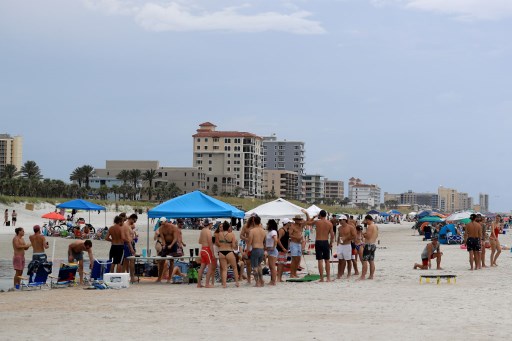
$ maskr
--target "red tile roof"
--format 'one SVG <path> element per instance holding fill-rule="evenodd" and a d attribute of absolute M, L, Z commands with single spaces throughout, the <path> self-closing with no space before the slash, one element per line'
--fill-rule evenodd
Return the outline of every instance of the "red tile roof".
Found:
<path fill-rule="evenodd" d="M 262 137 L 260 137 L 254 134 L 246 132 L 228 131 L 206 131 L 198 130 L 196 134 L 193 135 L 194 139 L 196 137 L 217 137 L 221 138 L 225 137 L 234 138 L 240 137 L 245 138 L 245 137 L 249 138 L 253 138 L 262 139 Z"/>
<path fill-rule="evenodd" d="M 206 122 L 199 125 L 201 127 L 216 127 L 216 125 L 215 125 L 210 122 Z"/>

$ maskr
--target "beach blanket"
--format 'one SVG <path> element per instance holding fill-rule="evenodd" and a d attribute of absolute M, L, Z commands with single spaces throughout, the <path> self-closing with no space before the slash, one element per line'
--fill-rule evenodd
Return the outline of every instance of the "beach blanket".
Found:
<path fill-rule="evenodd" d="M 320 279 L 320 275 L 312 274 L 308 274 L 301 278 L 290 278 L 285 281 L 290 282 L 310 282 L 315 281 Z"/>

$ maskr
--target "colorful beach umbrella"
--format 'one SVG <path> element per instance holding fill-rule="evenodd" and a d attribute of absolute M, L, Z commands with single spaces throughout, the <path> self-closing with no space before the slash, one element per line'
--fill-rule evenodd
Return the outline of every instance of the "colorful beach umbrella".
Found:
<path fill-rule="evenodd" d="M 58 213 L 54 212 L 50 212 L 43 215 L 42 218 L 53 220 L 58 220 L 62 221 L 67 219 L 62 215 Z"/>
<path fill-rule="evenodd" d="M 420 219 L 419 222 L 430 222 L 432 223 L 441 222 L 445 221 L 443 219 L 437 216 L 427 216 Z"/>

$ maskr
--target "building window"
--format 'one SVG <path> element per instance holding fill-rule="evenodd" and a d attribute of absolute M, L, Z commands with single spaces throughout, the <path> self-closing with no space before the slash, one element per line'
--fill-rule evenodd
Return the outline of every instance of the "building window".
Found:
<path fill-rule="evenodd" d="M 213 150 L 219 150 L 219 146 L 213 146 Z"/>
<path fill-rule="evenodd" d="M 204 141 L 207 142 L 208 142 L 208 138 L 205 138 Z"/>
<path fill-rule="evenodd" d="M 213 142 L 219 142 L 219 138 L 213 138 Z"/>
<path fill-rule="evenodd" d="M 195 148 L 198 150 L 200 150 L 200 146 L 199 145 Z"/>
<path fill-rule="evenodd" d="M 205 145 L 204 148 L 206 150 L 208 150 L 208 146 Z"/>
<path fill-rule="evenodd" d="M 207 162 L 211 165 L 212 164 L 212 160 L 210 160 Z"/>
<path fill-rule="evenodd" d="M 224 143 L 231 143 L 231 139 L 229 138 L 225 138 L 224 141 Z"/>
<path fill-rule="evenodd" d="M 169 176 L 168 175 L 166 171 L 165 173 L 165 177 Z"/>
<path fill-rule="evenodd" d="M 209 170 L 210 173 L 212 170 L 212 168 L 210 166 L 208 170 Z"/>
<path fill-rule="evenodd" d="M 202 140 L 199 138 L 197 138 L 197 142 L 200 142 Z"/>
<path fill-rule="evenodd" d="M 230 172 L 231 171 L 230 167 L 227 167 L 227 172 Z"/>

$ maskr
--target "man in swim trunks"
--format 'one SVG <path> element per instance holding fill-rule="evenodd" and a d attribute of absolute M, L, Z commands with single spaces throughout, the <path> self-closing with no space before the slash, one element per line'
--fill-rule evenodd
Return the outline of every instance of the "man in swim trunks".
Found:
<path fill-rule="evenodd" d="M 27 249 L 30 248 L 31 244 L 26 244 L 23 238 L 24 234 L 24 230 L 21 226 L 15 229 L 16 234 L 12 241 L 13 248 L 14 252 L 13 259 L 13 269 L 15 270 L 14 283 L 14 287 L 19 286 L 21 282 L 20 276 L 22 276 L 25 265 L 25 250 L 29 250 Z"/>
<path fill-rule="evenodd" d="M 42 262 L 47 262 L 47 256 L 44 251 L 49 247 L 48 243 L 46 240 L 44 235 L 42 235 L 39 224 L 33 227 L 34 234 L 29 237 L 33 250 L 33 255 L 32 260 L 36 260 Z"/>
<path fill-rule="evenodd" d="M 341 279 L 343 275 L 346 267 L 347 269 L 347 279 L 349 279 L 351 274 L 352 268 L 352 244 L 356 237 L 356 229 L 354 225 L 350 223 L 348 217 L 342 214 L 339 218 L 341 225 L 339 229 L 337 244 L 338 272 L 337 279 Z"/>
<path fill-rule="evenodd" d="M 362 256 L 363 265 L 361 275 L 359 279 L 362 280 L 366 279 L 366 275 L 368 270 L 368 262 L 370 267 L 370 273 L 368 279 L 374 279 L 375 266 L 374 262 L 376 247 L 376 243 L 378 236 L 378 228 L 376 224 L 374 224 L 373 219 L 371 215 L 366 215 L 363 222 L 367 224 L 366 232 L 363 233 L 366 242 L 363 251 L 363 258 Z"/>
<path fill-rule="evenodd" d="M 201 255 L 201 265 L 198 274 L 198 282 L 197 287 L 199 288 L 203 287 L 201 282 L 204 270 L 208 265 L 208 269 L 205 280 L 205 288 L 212 288 L 211 282 L 212 276 L 214 276 L 213 270 L 214 268 L 212 265 L 216 260 L 213 254 L 213 244 L 212 237 L 211 228 L 214 224 L 209 220 L 205 218 L 198 242 L 201 246 L 200 257 Z"/>
<path fill-rule="evenodd" d="M 135 282 L 135 259 L 128 259 L 126 257 L 135 256 L 135 249 L 134 234 L 135 224 L 139 217 L 135 214 L 131 214 L 122 224 L 122 234 L 124 242 L 124 246 L 123 265 L 123 272 L 127 272 L 130 273 L 131 281 L 132 283 Z"/>
<path fill-rule="evenodd" d="M 178 234 L 178 226 L 166 221 L 161 223 L 159 230 L 160 237 L 163 243 L 162 249 L 158 256 L 165 257 L 170 256 L 177 250 Z M 159 276 L 156 282 L 160 282 L 164 273 L 164 267 L 166 263 L 166 259 L 159 262 Z M 171 274 L 174 268 L 174 260 L 171 259 L 169 262 L 169 274 Z M 173 278 L 169 277 L 168 282 Z"/>
<path fill-rule="evenodd" d="M 320 282 L 324 282 L 324 278 L 323 274 L 324 270 L 324 262 L 325 264 L 326 278 L 327 282 L 331 282 L 330 271 L 330 255 L 332 247 L 333 242 L 335 237 L 333 230 L 333 226 L 331 222 L 327 218 L 327 213 L 325 210 L 321 210 L 318 216 L 320 220 L 316 220 L 313 219 L 305 223 L 317 226 L 316 227 L 316 233 L 315 248 L 316 258 L 318 262 L 318 266 L 320 277 Z"/>
<path fill-rule="evenodd" d="M 437 265 L 437 270 L 443 270 L 440 266 L 441 258 L 443 254 L 440 249 L 440 243 L 438 242 L 438 238 L 439 237 L 435 236 L 431 238 L 431 242 L 426 245 L 421 255 L 422 264 L 415 263 L 413 269 L 419 269 L 424 270 L 431 269 L 431 259 L 436 259 Z"/>
<path fill-rule="evenodd" d="M 251 248 L 251 256 L 250 254 L 251 265 L 255 279 L 256 287 L 263 287 L 264 283 L 261 263 L 262 263 L 264 256 L 264 242 L 266 237 L 266 233 L 261 223 L 261 219 L 258 215 L 254 219 L 254 227 L 250 230 L 248 242 L 246 247 L 247 249 Z"/>
<path fill-rule="evenodd" d="M 307 221 L 311 220 L 306 210 L 302 209 L 302 211 L 306 216 L 306 220 L 305 222 L 301 215 L 296 215 L 293 219 L 293 223 L 289 230 L 290 236 L 290 251 L 292 259 L 290 269 L 290 278 L 298 278 L 297 273 L 298 268 L 300 264 L 302 253 L 303 229 Z"/>
<path fill-rule="evenodd" d="M 465 226 L 464 241 L 466 245 L 469 256 L 470 270 L 474 270 L 481 269 L 480 253 L 481 247 L 480 241 L 482 238 L 482 229 L 480 223 L 476 222 L 477 216 L 476 214 L 471 214 L 470 219 L 472 221 Z"/>
<path fill-rule="evenodd" d="M 124 255 L 124 242 L 122 230 L 122 226 L 123 218 L 117 215 L 114 219 L 114 225 L 108 229 L 107 235 L 105 240 L 111 242 L 111 246 L 109 254 L 109 259 L 112 261 L 110 269 L 111 274 L 112 272 L 121 273 L 122 271 L 121 263 L 122 263 Z"/>
<path fill-rule="evenodd" d="M 68 260 L 71 264 L 71 262 L 78 261 L 79 267 L 80 285 L 84 285 L 83 276 L 83 251 L 87 251 L 89 256 L 90 268 L 91 270 L 94 263 L 94 259 L 92 251 L 92 242 L 89 240 L 78 240 L 68 245 Z"/>

